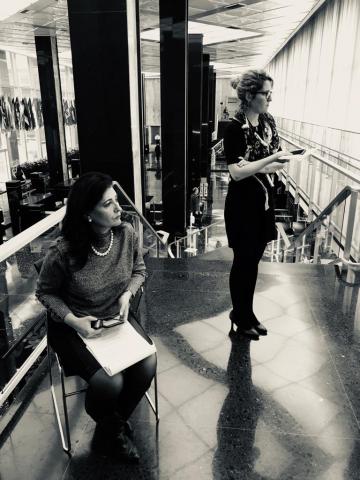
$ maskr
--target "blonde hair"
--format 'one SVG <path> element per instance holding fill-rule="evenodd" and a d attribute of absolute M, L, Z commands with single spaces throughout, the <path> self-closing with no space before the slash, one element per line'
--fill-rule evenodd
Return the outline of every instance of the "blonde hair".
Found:
<path fill-rule="evenodd" d="M 249 93 L 253 96 L 262 89 L 264 82 L 268 80 L 273 84 L 273 80 L 266 71 L 262 70 L 248 70 L 242 74 L 242 75 L 231 80 L 230 84 L 236 91 L 238 97 L 240 101 L 240 110 L 244 111 L 248 107 L 249 103 L 246 97 L 246 94 Z"/>

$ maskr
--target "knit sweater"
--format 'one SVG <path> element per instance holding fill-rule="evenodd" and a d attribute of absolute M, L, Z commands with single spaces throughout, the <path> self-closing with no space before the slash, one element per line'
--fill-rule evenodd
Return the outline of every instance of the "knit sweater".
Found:
<path fill-rule="evenodd" d="M 37 284 L 36 295 L 40 302 L 50 310 L 51 318 L 61 323 L 69 312 L 80 317 L 91 315 L 99 319 L 109 319 L 119 314 L 118 298 L 128 289 L 134 296 L 146 277 L 145 266 L 137 237 L 133 228 L 129 223 L 123 222 L 120 226 L 113 230 L 114 236 L 112 248 L 107 256 L 98 256 L 91 251 L 84 267 L 77 271 L 73 271 L 69 267 L 69 245 L 62 236 L 51 246 L 44 260 Z M 110 243 L 110 232 L 106 235 L 97 235 L 91 243 L 98 249 L 105 248 Z"/>

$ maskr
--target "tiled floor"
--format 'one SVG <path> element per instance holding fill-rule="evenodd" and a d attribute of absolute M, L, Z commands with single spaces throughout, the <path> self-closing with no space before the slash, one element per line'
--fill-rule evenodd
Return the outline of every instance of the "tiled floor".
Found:
<path fill-rule="evenodd" d="M 71 458 L 62 452 L 54 421 L 54 415 L 46 380 L 41 384 L 28 408 L 2 447 L 0 458 L 1 480 L 95 479 L 228 480 L 232 479 L 329 480 L 360 479 L 360 383 L 359 379 L 360 341 L 360 304 L 358 288 L 345 287 L 336 279 L 333 267 L 286 264 L 261 264 L 255 304 L 256 313 L 268 327 L 269 335 L 258 342 L 250 342 L 238 336 L 228 337 L 230 301 L 228 286 L 229 262 L 195 259 L 186 260 L 149 260 L 150 274 L 142 307 L 143 322 L 158 347 L 158 376 L 161 419 L 157 429 L 154 417 L 144 400 L 131 418 L 135 428 L 135 438 L 142 457 L 139 466 L 123 465 L 106 458 L 100 458 L 91 453 L 89 444 L 95 425 L 84 412 L 82 398 L 70 399 L 71 422 L 74 452 Z"/>

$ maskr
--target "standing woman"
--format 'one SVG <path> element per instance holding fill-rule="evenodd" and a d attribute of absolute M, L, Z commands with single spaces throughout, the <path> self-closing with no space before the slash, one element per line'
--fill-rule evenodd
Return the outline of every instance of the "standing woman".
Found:
<path fill-rule="evenodd" d="M 74 184 L 69 196 L 62 228 L 62 235 L 50 249 L 42 265 L 36 293 L 37 297 L 49 310 L 51 318 L 48 323 L 48 340 L 59 356 L 66 372 L 78 375 L 89 383 L 85 403 L 86 412 L 97 422 L 92 447 L 96 452 L 108 454 L 127 461 L 137 462 L 140 457 L 132 441 L 127 420 L 149 387 L 156 370 L 156 356 L 152 355 L 121 372 L 110 377 L 88 350 L 78 333 L 87 338 L 101 335 L 103 329 L 94 329 L 98 320 L 105 321 L 119 315 L 126 320 L 129 310 L 129 302 L 145 280 L 145 267 L 137 237 L 132 226 L 121 220 L 121 209 L 110 176 L 97 172 L 83 174 Z"/>
<path fill-rule="evenodd" d="M 267 111 L 272 97 L 273 80 L 266 72 L 259 70 L 250 70 L 231 83 L 240 101 L 240 107 L 226 130 L 224 138 L 224 149 L 230 175 L 229 187 L 225 205 L 225 222 L 229 246 L 233 249 L 234 257 L 230 275 L 230 287 L 233 309 L 230 313 L 231 332 L 235 323 L 237 331 L 254 340 L 258 340 L 260 335 L 267 335 L 267 330 L 257 319 L 253 311 L 253 299 L 258 271 L 258 265 L 267 243 L 276 238 L 276 234 L 272 195 L 272 182 L 269 175 L 284 167 L 283 160 L 278 160 L 288 152 L 279 152 L 279 140 L 274 119 Z"/>

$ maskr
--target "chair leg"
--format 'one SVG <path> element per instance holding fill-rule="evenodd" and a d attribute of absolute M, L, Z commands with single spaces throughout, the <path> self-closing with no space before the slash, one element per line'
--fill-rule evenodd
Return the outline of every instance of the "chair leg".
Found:
<path fill-rule="evenodd" d="M 155 402 L 155 406 L 148 392 L 145 393 L 146 398 L 149 404 L 155 415 L 156 419 L 156 423 L 160 422 L 159 421 L 158 406 L 158 398 L 157 379 L 157 373 L 155 373 L 154 380 L 154 390 Z"/>
<path fill-rule="evenodd" d="M 56 353 L 56 360 L 60 372 L 61 380 L 61 384 L 63 400 L 63 405 L 65 418 L 66 434 L 66 442 L 60 416 L 59 409 L 54 387 L 52 371 L 51 359 L 50 355 L 51 355 L 50 345 L 48 343 L 47 349 L 48 363 L 50 383 L 50 389 L 55 412 L 56 418 L 61 439 L 62 445 L 63 450 L 68 454 L 70 454 L 71 449 L 70 432 L 69 427 L 67 410 L 66 403 L 65 391 L 64 378 L 62 369 L 60 365 Z"/>
<path fill-rule="evenodd" d="M 65 382 L 63 368 L 59 365 L 60 374 L 61 380 L 62 395 L 65 426 L 67 442 L 67 444 L 63 444 L 63 448 L 68 454 L 71 450 L 71 444 L 70 431 L 68 415 L 66 396 L 65 386 Z"/>
<path fill-rule="evenodd" d="M 156 414 L 155 412 L 156 417 L 156 421 L 158 424 L 159 420 L 159 416 L 158 401 L 158 392 L 157 377 L 157 373 L 156 371 L 154 378 L 154 388 L 155 398 L 155 402 Z"/>

